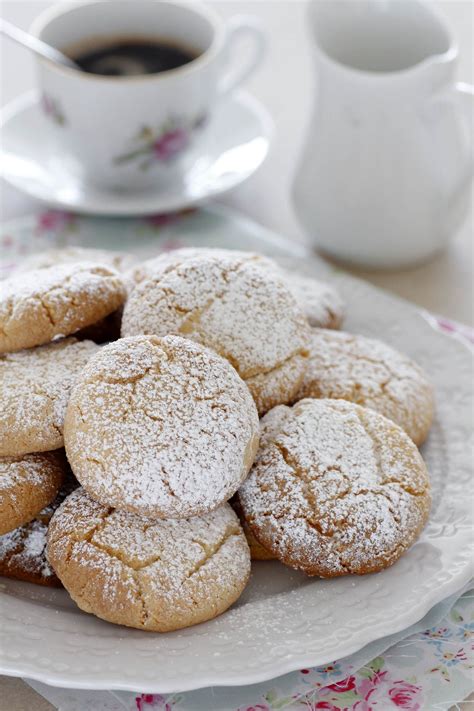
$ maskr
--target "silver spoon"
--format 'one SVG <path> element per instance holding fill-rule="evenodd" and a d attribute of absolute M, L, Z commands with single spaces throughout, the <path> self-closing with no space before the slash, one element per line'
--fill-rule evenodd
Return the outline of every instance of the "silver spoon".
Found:
<path fill-rule="evenodd" d="M 8 37 L 21 45 L 46 58 L 55 63 L 75 69 L 80 71 L 80 67 L 76 63 L 61 52 L 46 43 L 7 21 L 0 18 L 0 33 Z"/>

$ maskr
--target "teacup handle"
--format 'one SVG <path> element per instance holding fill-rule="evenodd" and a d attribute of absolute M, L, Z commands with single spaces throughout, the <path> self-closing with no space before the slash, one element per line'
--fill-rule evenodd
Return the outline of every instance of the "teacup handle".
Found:
<path fill-rule="evenodd" d="M 241 15 L 231 18 L 227 25 L 226 48 L 226 55 L 228 62 L 236 43 L 242 38 L 247 36 L 251 38 L 253 42 L 253 47 L 242 63 L 237 66 L 235 58 L 231 63 L 234 65 L 229 67 L 221 78 L 219 84 L 219 94 L 221 97 L 229 94 L 246 80 L 253 72 L 263 57 L 266 49 L 266 37 L 259 23 L 253 17 Z"/>

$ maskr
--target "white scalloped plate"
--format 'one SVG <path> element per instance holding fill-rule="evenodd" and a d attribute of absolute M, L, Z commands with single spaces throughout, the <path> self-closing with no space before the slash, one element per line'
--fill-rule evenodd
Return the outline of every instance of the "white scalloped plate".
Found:
<path fill-rule="evenodd" d="M 3 578 L 0 584 L 0 616 L 3 635 L 0 644 L 0 672 L 33 678 L 53 685 L 77 688 L 135 690 L 166 693 L 210 686 L 241 685 L 263 681 L 298 668 L 322 664 L 352 653 L 377 638 L 397 632 L 423 617 L 433 605 L 461 588 L 472 577 L 471 468 L 469 440 L 471 436 L 472 380 L 471 354 L 461 343 L 438 332 L 417 308 L 360 281 L 330 270 L 315 259 L 290 256 L 299 251 L 262 228 L 219 207 L 190 213 L 152 231 L 145 221 L 110 221 L 64 217 L 63 224 L 41 226 L 32 217 L 10 224 L 0 237 L 1 257 L 15 262 L 19 253 L 32 250 L 31 244 L 82 243 L 122 247 L 125 235 L 141 253 L 180 243 L 217 244 L 287 255 L 290 266 L 307 274 L 323 275 L 334 280 L 350 304 L 346 329 L 381 338 L 415 358 L 429 373 L 436 387 L 437 411 L 433 429 L 422 451 L 432 475 L 434 503 L 430 521 L 418 542 L 392 568 L 375 575 L 324 580 L 306 578 L 273 561 L 254 565 L 252 580 L 237 605 L 217 619 L 180 632 L 158 635 L 114 626 L 79 611 L 64 591 L 45 589 Z"/>

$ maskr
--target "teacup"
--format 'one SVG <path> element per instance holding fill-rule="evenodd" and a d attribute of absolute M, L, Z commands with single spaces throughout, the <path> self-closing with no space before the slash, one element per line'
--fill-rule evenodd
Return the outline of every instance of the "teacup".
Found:
<path fill-rule="evenodd" d="M 182 178 L 198 158 L 208 122 L 219 103 L 247 78 L 259 63 L 264 51 L 264 35 L 252 18 L 239 16 L 226 23 L 210 9 L 195 2 L 189 4 L 151 0 L 121 0 L 117 2 L 95 0 L 82 4 L 61 4 L 42 13 L 30 28 L 33 34 L 58 49 L 70 53 L 72 48 L 110 37 L 130 36 L 157 39 L 189 48 L 196 58 L 180 67 L 159 73 L 134 76 L 103 76 L 61 66 L 39 58 L 39 80 L 43 109 L 54 132 L 57 152 L 66 167 L 79 178 L 109 189 L 133 191 L 151 186 L 158 187 Z M 251 48 L 241 60 L 231 52 L 242 36 L 253 42 Z"/>

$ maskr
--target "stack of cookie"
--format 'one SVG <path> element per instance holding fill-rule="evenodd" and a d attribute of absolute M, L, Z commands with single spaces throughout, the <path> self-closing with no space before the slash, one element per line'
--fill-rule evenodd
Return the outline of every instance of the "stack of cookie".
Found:
<path fill-rule="evenodd" d="M 79 256 L 87 259 L 96 257 L 95 252 L 75 255 L 66 250 L 61 255 L 64 264 L 52 266 L 53 255 L 43 256 L 27 270 L 0 284 L 0 481 L 0 534 L 0 573 L 46 585 L 60 585 L 45 557 L 47 521 L 75 484 L 63 450 L 63 426 L 68 398 L 72 388 L 88 360 L 100 348 L 92 340 L 78 340 L 82 330 L 106 319 L 122 305 L 126 296 L 124 282 L 115 269 L 103 264 L 104 256 L 100 253 L 100 261 L 78 261 Z M 117 257 L 112 253 L 108 257 L 112 262 Z M 65 337 L 72 333 L 79 337 Z"/>
<path fill-rule="evenodd" d="M 433 412 L 433 390 L 418 365 L 380 342 L 335 331 L 343 320 L 344 305 L 333 287 L 286 272 L 265 256 L 228 250 L 186 249 L 163 255 L 134 267 L 121 277 L 114 267 L 124 268 L 105 254 L 98 264 L 75 261 L 84 255 L 15 275 L 3 285 L 0 307 L 0 393 L 4 407 L 0 419 L 0 487 L 20 485 L 0 509 L 0 573 L 43 582 L 60 580 L 80 608 L 111 622 L 147 630 L 168 631 L 205 621 L 223 612 L 240 596 L 250 576 L 250 559 L 274 558 L 309 575 L 327 577 L 375 572 L 393 564 L 418 536 L 428 516 L 430 500 L 428 473 L 417 448 L 428 432 Z M 121 318 L 121 337 L 104 346 L 70 336 L 114 313 L 116 324 Z M 64 444 L 70 467 L 81 486 L 70 493 L 75 481 L 54 501 L 67 469 L 58 449 Z M 27 548 L 44 574 L 20 576 L 18 560 Z M 42 556 L 47 528 L 47 560 Z"/>

